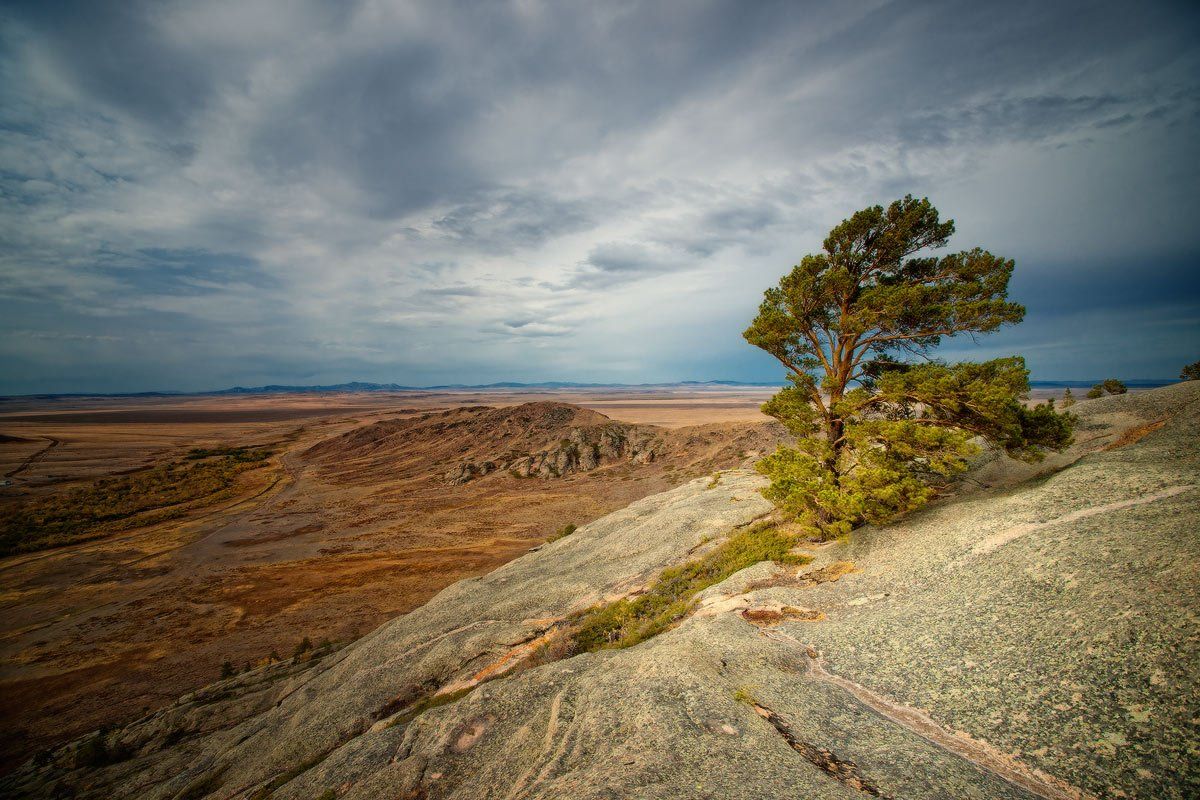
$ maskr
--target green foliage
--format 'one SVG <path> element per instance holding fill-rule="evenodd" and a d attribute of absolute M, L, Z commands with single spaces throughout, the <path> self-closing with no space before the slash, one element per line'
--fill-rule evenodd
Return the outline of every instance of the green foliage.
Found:
<path fill-rule="evenodd" d="M 759 314 L 745 333 L 746 340 L 772 354 L 791 370 L 795 379 L 804 380 L 809 369 L 824 368 L 829 381 L 861 377 L 835 374 L 833 367 L 848 367 L 857 373 L 868 360 L 898 353 L 922 353 L 939 344 L 941 337 L 963 332 L 989 332 L 1022 319 L 1025 309 L 1007 301 L 1006 292 L 1014 262 L 977 249 L 940 257 L 914 257 L 918 251 L 944 246 L 954 231 L 954 221 L 940 222 L 938 212 L 927 199 L 915 200 L 909 196 L 884 209 L 878 205 L 856 213 L 829 232 L 822 253 L 806 256 L 777 286 L 767 290 Z M 863 357 L 837 364 L 829 345 L 849 344 Z"/>
<path fill-rule="evenodd" d="M 1106 393 L 1114 395 L 1124 394 L 1128 391 L 1126 385 L 1121 381 L 1115 378 L 1108 378 L 1101 383 L 1095 384 L 1088 392 L 1086 396 L 1090 399 L 1095 399 L 1101 397 Z"/>
<path fill-rule="evenodd" d="M 1181 380 L 1200 380 L 1200 361 L 1196 361 L 1182 368 L 1180 375 Z"/>
<path fill-rule="evenodd" d="M 579 652 L 629 647 L 665 631 L 689 612 L 695 595 L 707 587 L 717 584 L 744 568 L 763 561 L 791 564 L 807 563 L 812 558 L 789 552 L 796 542 L 796 537 L 764 523 L 736 533 L 708 554 L 680 566 L 664 570 L 655 583 L 646 593 L 589 609 L 574 623 L 572 651 Z"/>
<path fill-rule="evenodd" d="M 305 772 L 321 763 L 328 755 L 327 751 L 310 757 L 290 769 L 277 775 L 250 795 L 250 800 L 265 800 L 273 795 L 275 791 Z"/>
<path fill-rule="evenodd" d="M 312 650 L 313 647 L 310 638 L 305 635 L 297 645 L 293 653 L 293 658 L 298 658 L 307 652 Z"/>
<path fill-rule="evenodd" d="M 757 700 L 749 687 L 742 686 L 736 689 L 732 694 L 733 700 L 750 705 L 757 705 Z"/>
<path fill-rule="evenodd" d="M 478 684 L 457 689 L 451 692 L 427 694 L 419 700 L 405 708 L 388 722 L 386 727 L 389 728 L 408 723 L 426 711 L 456 702 L 477 688 Z"/>
<path fill-rule="evenodd" d="M 572 534 L 577 530 L 577 526 L 573 524 L 566 524 L 549 538 L 547 541 L 550 542 L 556 541 Z"/>
<path fill-rule="evenodd" d="M 1054 411 L 1052 403 L 1027 409 L 1028 373 L 1021 357 L 951 365 L 930 361 L 930 353 L 946 335 L 987 333 L 1022 320 L 1024 308 L 1006 299 L 1014 262 L 978 249 L 937 257 L 917 254 L 945 245 L 954 229 L 952 220 L 943 223 L 929 201 L 908 196 L 885 209 L 879 206 L 862 210 L 830 231 L 822 253 L 807 256 L 767 292 L 758 315 L 744 334 L 746 340 L 773 355 L 789 370 L 789 384 L 763 406 L 763 412 L 780 420 L 797 441 L 761 461 L 758 468 L 772 480 L 764 494 L 789 514 L 811 525 L 822 538 L 844 535 L 861 523 L 885 521 L 926 504 L 978 450 L 977 437 L 996 443 L 1014 457 L 1038 461 L 1046 449 L 1069 445 L 1074 417 Z"/>
<path fill-rule="evenodd" d="M 1062 407 L 1067 408 L 1074 405 L 1076 401 L 1070 388 L 1068 386 L 1064 392 L 1062 400 Z"/>
<path fill-rule="evenodd" d="M 270 453 L 256 450 L 161 465 L 129 474 L 99 479 L 91 485 L 28 501 L 0 519 L 0 556 L 33 551 L 86 541 L 138 525 L 170 519 L 187 512 L 195 503 L 214 499 L 233 485 L 238 475 L 263 464 Z"/>
<path fill-rule="evenodd" d="M 274 451 L 259 447 L 222 447 L 209 449 L 203 448 L 192 448 L 185 457 L 189 460 L 198 460 L 216 457 L 226 458 L 239 463 L 253 463 L 266 460 Z"/>

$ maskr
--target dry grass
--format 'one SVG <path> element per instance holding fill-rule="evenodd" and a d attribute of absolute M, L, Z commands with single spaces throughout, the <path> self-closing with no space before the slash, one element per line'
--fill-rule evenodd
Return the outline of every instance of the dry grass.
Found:
<path fill-rule="evenodd" d="M 289 657 L 303 635 L 347 639 L 420 605 L 451 582 L 487 572 L 541 543 L 569 522 L 582 525 L 646 496 L 742 462 L 746 452 L 772 450 L 779 432 L 756 411 L 763 398 L 746 398 L 741 409 L 728 408 L 729 392 L 697 392 L 683 404 L 674 392 L 637 391 L 630 396 L 608 391 L 572 396 L 535 392 L 269 396 L 0 402 L 0 433 L 29 441 L 0 444 L 0 472 L 12 471 L 51 437 L 63 442 L 22 473 L 0 503 L 0 526 L 19 505 L 68 494 L 103 479 L 119 480 L 169 462 L 185 468 L 218 459 L 244 445 L 272 443 L 271 467 L 243 472 L 229 489 L 181 505 L 145 510 L 78 544 L 10 558 L 6 563 L 4 599 L 20 606 L 0 628 L 9 643 L 0 710 L 27 735 L 0 743 L 0 767 L 104 725 L 139 716 L 150 697 L 152 707 L 214 679 L 227 659 L 236 667 L 266 663 L 270 650 Z M 378 449 L 353 459 L 317 463 L 303 453 L 316 444 L 377 422 L 467 405 L 503 406 L 548 399 L 575 400 L 628 422 L 655 421 L 670 427 L 668 452 L 650 464 L 619 464 L 562 479 L 513 480 L 503 473 L 449 488 L 443 475 L 462 458 L 476 459 L 477 440 L 463 427 L 448 428 L 435 437 L 379 442 Z M 489 445 L 518 447 L 522 429 L 489 433 Z M 16 414 L 37 414 L 37 421 L 13 419 Z M 556 443 L 565 429 L 545 432 Z"/>
<path fill-rule="evenodd" d="M 764 561 L 792 564 L 808 563 L 812 557 L 791 552 L 796 538 L 768 524 L 760 524 L 736 533 L 707 554 L 680 566 L 664 570 L 656 582 L 646 593 L 633 598 L 626 598 L 588 610 L 574 625 L 572 639 L 576 652 L 629 647 L 664 632 L 690 612 L 695 595 L 749 566 Z"/>
<path fill-rule="evenodd" d="M 1136 443 L 1147 435 L 1159 429 L 1165 425 L 1166 420 L 1164 419 L 1127 429 L 1113 442 L 1102 449 L 1106 451 L 1121 448 Z"/>
<path fill-rule="evenodd" d="M 262 449 L 226 448 L 220 451 L 191 451 L 184 462 L 174 462 L 128 474 L 99 479 L 88 486 L 31 500 L 13 510 L 0 523 L 0 556 L 46 549 L 95 539 L 113 532 L 182 515 L 192 508 L 195 502 L 219 496 L 231 487 L 239 474 L 263 464 L 271 452 Z"/>

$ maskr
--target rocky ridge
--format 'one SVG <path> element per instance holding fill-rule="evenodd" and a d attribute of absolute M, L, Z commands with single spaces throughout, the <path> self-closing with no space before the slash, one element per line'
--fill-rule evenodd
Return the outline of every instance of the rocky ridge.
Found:
<path fill-rule="evenodd" d="M 635 593 L 657 574 L 770 512 L 755 474 L 735 470 L 639 501 L 477 579 L 453 584 L 422 608 L 387 624 L 347 648 L 311 661 L 281 664 L 224 680 L 122 729 L 101 732 L 42 756 L 0 783 L 0 792 L 12 797 L 281 798 L 840 798 L 980 798 L 1191 797 L 1200 792 L 1200 743 L 1193 722 L 1200 714 L 1200 626 L 1193 611 L 1200 603 L 1200 385 L 1181 386 L 1078 404 L 1082 442 L 1029 483 L 1027 468 L 991 463 L 984 487 L 888 527 L 858 531 L 851 541 L 811 547 L 816 561 L 798 570 L 761 562 L 702 592 L 693 614 L 675 629 L 629 649 L 594 652 L 534 666 L 528 657 L 563 618 L 594 603 Z"/>
<path fill-rule="evenodd" d="M 434 477 L 438 482 L 460 485 L 483 477 L 558 478 L 624 465 L 638 467 L 659 463 L 665 468 L 705 472 L 737 465 L 758 454 L 770 451 L 786 437 L 782 427 L 772 421 L 701 425 L 672 429 L 620 422 L 592 410 L 558 402 L 532 402 L 508 407 L 470 406 L 385 419 L 315 444 L 302 455 L 333 474 L 345 474 L 349 483 L 369 474 Z"/>
<path fill-rule="evenodd" d="M 613 422 L 601 426 L 571 427 L 565 437 L 550 447 L 535 453 L 523 454 L 515 450 L 480 461 L 467 461 L 446 473 L 445 477 L 448 482 L 459 485 L 496 471 L 507 471 L 520 478 L 536 477 L 545 478 L 561 477 L 572 472 L 588 472 L 608 463 L 627 461 L 637 464 L 652 463 L 661 450 L 662 442 L 654 430 L 639 426 Z"/>

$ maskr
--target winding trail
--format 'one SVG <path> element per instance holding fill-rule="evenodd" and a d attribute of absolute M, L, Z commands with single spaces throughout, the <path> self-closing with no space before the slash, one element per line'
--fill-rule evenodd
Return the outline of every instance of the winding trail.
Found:
<path fill-rule="evenodd" d="M 43 436 L 49 443 L 43 448 L 27 457 L 21 464 L 9 472 L 5 473 L 4 477 L 9 478 L 13 478 L 39 461 L 51 450 L 63 442 L 56 438 L 48 436 Z"/>

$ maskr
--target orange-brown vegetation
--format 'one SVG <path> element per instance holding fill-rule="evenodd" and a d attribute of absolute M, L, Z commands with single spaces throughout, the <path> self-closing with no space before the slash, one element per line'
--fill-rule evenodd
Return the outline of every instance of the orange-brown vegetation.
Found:
<path fill-rule="evenodd" d="M 292 652 L 298 641 L 345 641 L 419 605 L 449 583 L 491 570 L 539 543 L 657 491 L 742 463 L 753 454 L 773 447 L 781 432 L 756 411 L 764 392 L 731 392 L 443 393 L 0 402 L 0 472 L 17 472 L 0 491 L 0 516 L 67 509 L 72 543 L 0 558 L 0 710 L 8 721 L 0 762 L 6 764 L 91 729 L 136 717 L 220 676 L 225 661 L 235 667 Z M 511 469 L 497 469 L 456 484 L 446 478 L 465 462 L 478 463 L 557 448 L 577 431 L 611 429 L 653 447 L 654 457 L 630 458 L 631 448 L 553 477 L 518 478 Z M 186 483 L 190 471 L 207 464 L 233 468 L 232 481 Z M 117 522 L 88 520 L 90 502 L 102 498 L 119 511 Z M 247 465 L 236 460 L 246 446 L 268 455 Z"/>

